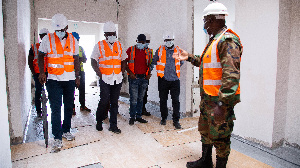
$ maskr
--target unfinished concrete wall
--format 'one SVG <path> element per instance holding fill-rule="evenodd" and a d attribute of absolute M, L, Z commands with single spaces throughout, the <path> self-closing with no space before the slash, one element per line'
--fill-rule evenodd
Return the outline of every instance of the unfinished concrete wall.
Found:
<path fill-rule="evenodd" d="M 0 100 L 1 98 L 0 105 L 0 133 L 0 161 L 0 167 L 12 167 L 11 160 L 10 144 L 9 133 L 8 113 L 7 100 L 6 86 L 5 65 L 4 47 L 3 32 L 3 21 L 2 8 L 1 6 L 0 13 L 1 13 L 0 20 L 0 39 L 1 37 L 0 44 Z M 2 0 L 0 0 L 0 4 L 2 5 Z"/>
<path fill-rule="evenodd" d="M 300 32 L 300 1 L 296 0 L 290 1 L 291 5 L 290 20 L 290 25 L 287 25 L 287 28 L 290 28 L 290 50 L 289 55 L 290 53 L 290 58 L 288 66 L 288 77 L 287 108 L 286 122 L 285 131 L 285 135 L 286 141 L 294 146 L 300 147 L 300 133 L 299 129 L 300 125 L 300 113 L 299 108 L 300 110 L 299 97 L 300 91 L 299 87 L 300 79 L 300 66 L 299 68 L 300 61 L 300 57 L 299 48 L 300 40 L 299 36 Z M 284 68 L 287 66 L 281 64 L 282 68 Z M 286 79 L 281 79 L 284 80 Z"/>
<path fill-rule="evenodd" d="M 278 54 L 277 58 L 278 62 L 277 68 L 276 91 L 276 99 L 274 115 L 273 141 L 272 146 L 273 147 L 279 146 L 283 144 L 285 138 L 285 134 L 287 110 L 287 105 L 288 87 L 287 82 L 289 78 L 290 50 L 291 26 L 291 1 L 280 0 L 279 9 L 279 17 L 278 50 Z"/>
<path fill-rule="evenodd" d="M 236 20 L 235 29 L 239 36 L 244 47 L 244 51 L 242 56 L 241 71 L 241 101 L 235 108 L 236 115 L 237 119 L 235 123 L 234 134 L 259 142 L 267 146 L 271 146 L 272 142 L 273 124 L 274 120 L 275 98 L 276 84 L 277 62 L 278 32 L 279 14 L 279 0 L 268 0 L 264 1 L 256 0 L 251 1 L 241 0 L 236 0 Z"/>
<path fill-rule="evenodd" d="M 168 30 L 175 32 L 175 44 L 191 52 L 192 52 L 192 44 L 193 40 L 192 31 L 193 0 L 183 1 L 177 1 L 167 0 L 163 1 L 157 0 L 148 0 L 142 1 L 134 0 L 130 1 L 128 0 L 125 7 L 122 8 L 119 29 L 121 38 L 124 37 L 123 41 L 126 49 L 131 46 L 136 44 L 136 39 L 139 33 L 149 33 L 151 36 L 151 43 L 149 47 L 155 50 L 162 44 L 164 44 L 163 39 L 163 33 Z M 181 108 L 181 112 L 191 111 L 191 95 L 192 67 L 189 63 L 185 63 L 182 67 L 181 76 L 181 92 L 180 96 Z M 148 95 L 148 100 L 156 102 L 159 102 L 157 78 L 156 70 L 153 70 L 151 79 L 150 80 Z M 169 96 L 168 106 L 171 107 L 171 100 Z"/>
<path fill-rule="evenodd" d="M 27 57 L 30 46 L 30 5 L 29 0 L 21 1 L 22 0 L 15 1 L 11 1 L 5 0 L 3 4 L 4 6 L 4 41 L 5 47 L 4 49 L 5 53 L 7 73 L 8 87 L 8 103 L 9 111 L 10 131 L 11 143 L 17 143 L 22 142 L 23 137 L 23 133 L 26 123 L 31 104 L 30 93 L 31 86 L 30 85 L 31 80 L 30 71 L 27 65 Z"/>

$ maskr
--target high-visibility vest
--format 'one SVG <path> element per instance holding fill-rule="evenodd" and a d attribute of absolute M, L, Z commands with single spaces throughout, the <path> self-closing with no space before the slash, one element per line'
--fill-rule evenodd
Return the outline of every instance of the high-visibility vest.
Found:
<path fill-rule="evenodd" d="M 64 47 L 62 46 L 59 37 L 55 34 L 57 33 L 50 33 L 48 34 L 49 38 L 51 52 L 47 54 L 48 69 L 48 73 L 51 74 L 57 75 L 61 75 L 65 72 L 63 71 L 69 72 L 73 72 L 74 70 L 74 60 L 73 56 L 75 52 L 75 39 L 71 33 L 68 33 L 68 37 L 67 37 L 65 46 Z"/>
<path fill-rule="evenodd" d="M 221 83 L 222 77 L 222 68 L 218 51 L 217 46 L 223 35 L 227 32 L 229 32 L 235 34 L 239 39 L 239 36 L 234 32 L 230 29 L 226 29 L 218 38 L 218 39 L 213 41 L 206 51 L 205 54 L 202 54 L 203 58 L 203 88 L 206 94 L 210 95 L 211 96 L 218 96 L 219 90 L 221 88 L 222 82 Z M 240 84 L 236 92 L 236 95 L 240 94 Z"/>
<path fill-rule="evenodd" d="M 114 42 L 113 47 L 113 51 L 111 50 L 109 46 L 105 40 L 103 40 L 98 42 L 99 49 L 100 53 L 99 62 L 99 69 L 101 73 L 102 74 L 109 75 L 113 73 L 118 74 L 121 72 L 121 58 L 122 50 L 121 43 L 118 41 Z"/>
<path fill-rule="evenodd" d="M 165 46 L 160 46 L 158 52 L 159 59 L 156 66 L 157 72 L 157 76 L 162 78 L 163 76 L 164 78 L 164 71 L 166 63 L 166 51 Z M 180 61 L 176 59 L 175 60 L 175 64 L 177 77 L 180 78 Z M 180 50 L 179 49 L 177 45 L 174 50 L 174 54 L 175 53 Z"/>
<path fill-rule="evenodd" d="M 135 74 L 134 68 L 135 54 L 136 48 L 135 46 L 131 46 L 131 49 L 130 58 L 128 62 L 128 66 L 131 71 Z M 148 48 L 149 49 L 145 49 L 146 59 L 146 64 L 148 68 L 146 72 L 146 75 L 150 74 L 149 73 L 150 68 L 150 64 L 152 60 L 153 54 L 153 50 Z M 130 74 L 128 73 L 127 73 L 128 75 Z"/>
<path fill-rule="evenodd" d="M 30 45 L 32 46 L 32 48 L 34 55 L 33 65 L 35 73 L 40 73 L 38 65 L 38 55 L 39 51 L 38 51 L 40 44 L 41 43 L 37 43 L 34 45 L 35 44 Z M 45 60 L 44 67 L 44 72 L 46 72 L 47 63 L 46 62 L 46 57 L 44 57 L 44 62 Z"/>
<path fill-rule="evenodd" d="M 82 58 L 83 56 L 83 49 L 80 45 L 79 47 L 79 57 Z M 83 64 L 83 62 L 80 62 L 81 71 L 84 71 Z"/>

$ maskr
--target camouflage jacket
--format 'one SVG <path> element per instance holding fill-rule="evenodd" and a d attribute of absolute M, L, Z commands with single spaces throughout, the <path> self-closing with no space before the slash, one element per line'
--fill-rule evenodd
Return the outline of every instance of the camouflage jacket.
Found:
<path fill-rule="evenodd" d="M 219 42 L 217 46 L 222 67 L 222 85 L 219 91 L 219 96 L 210 96 L 205 93 L 203 89 L 203 60 L 202 62 L 203 57 L 199 55 L 195 55 L 189 54 L 188 60 L 195 66 L 200 67 L 199 77 L 200 91 L 201 99 L 206 100 L 217 102 L 217 101 L 221 101 L 228 105 L 233 106 L 239 102 L 240 102 L 240 95 L 235 95 L 236 92 L 239 85 L 240 75 L 240 58 L 242 54 L 242 46 L 238 37 L 231 33 L 226 33 Z M 207 52 L 206 51 L 212 43 L 212 41 L 217 39 L 227 28 L 226 26 L 220 30 L 218 34 L 213 37 L 211 37 L 209 42 L 203 53 Z"/>

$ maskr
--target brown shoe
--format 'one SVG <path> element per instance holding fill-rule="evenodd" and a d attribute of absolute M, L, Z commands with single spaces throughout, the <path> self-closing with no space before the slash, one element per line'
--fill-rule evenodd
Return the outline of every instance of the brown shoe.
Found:
<path fill-rule="evenodd" d="M 86 111 L 91 112 L 91 110 L 85 106 L 83 108 L 81 105 L 80 110 L 82 111 Z"/>

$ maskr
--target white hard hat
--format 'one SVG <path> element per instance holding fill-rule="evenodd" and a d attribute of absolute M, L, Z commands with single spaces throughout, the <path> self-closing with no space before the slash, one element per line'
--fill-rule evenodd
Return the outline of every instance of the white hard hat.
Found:
<path fill-rule="evenodd" d="M 174 33 L 170 32 L 165 32 L 163 36 L 164 41 L 166 39 L 174 39 L 175 38 Z"/>
<path fill-rule="evenodd" d="M 39 34 L 48 34 L 49 33 L 48 29 L 44 28 L 40 30 Z"/>
<path fill-rule="evenodd" d="M 58 14 L 60 13 L 56 14 L 52 17 L 52 28 L 55 30 L 59 30 L 63 29 L 68 25 L 68 21 L 66 17 L 62 14 Z"/>
<path fill-rule="evenodd" d="M 213 15 L 218 15 L 222 14 L 223 15 L 228 16 L 227 8 L 221 3 L 217 2 L 214 2 L 210 4 L 204 9 L 203 14 L 203 18 L 204 16 Z"/>
<path fill-rule="evenodd" d="M 109 21 L 105 23 L 103 29 L 104 32 L 116 32 L 116 28 L 114 23 L 111 21 Z"/>
<path fill-rule="evenodd" d="M 146 36 L 146 40 L 151 40 L 151 38 L 150 34 L 146 33 L 143 34 Z"/>

